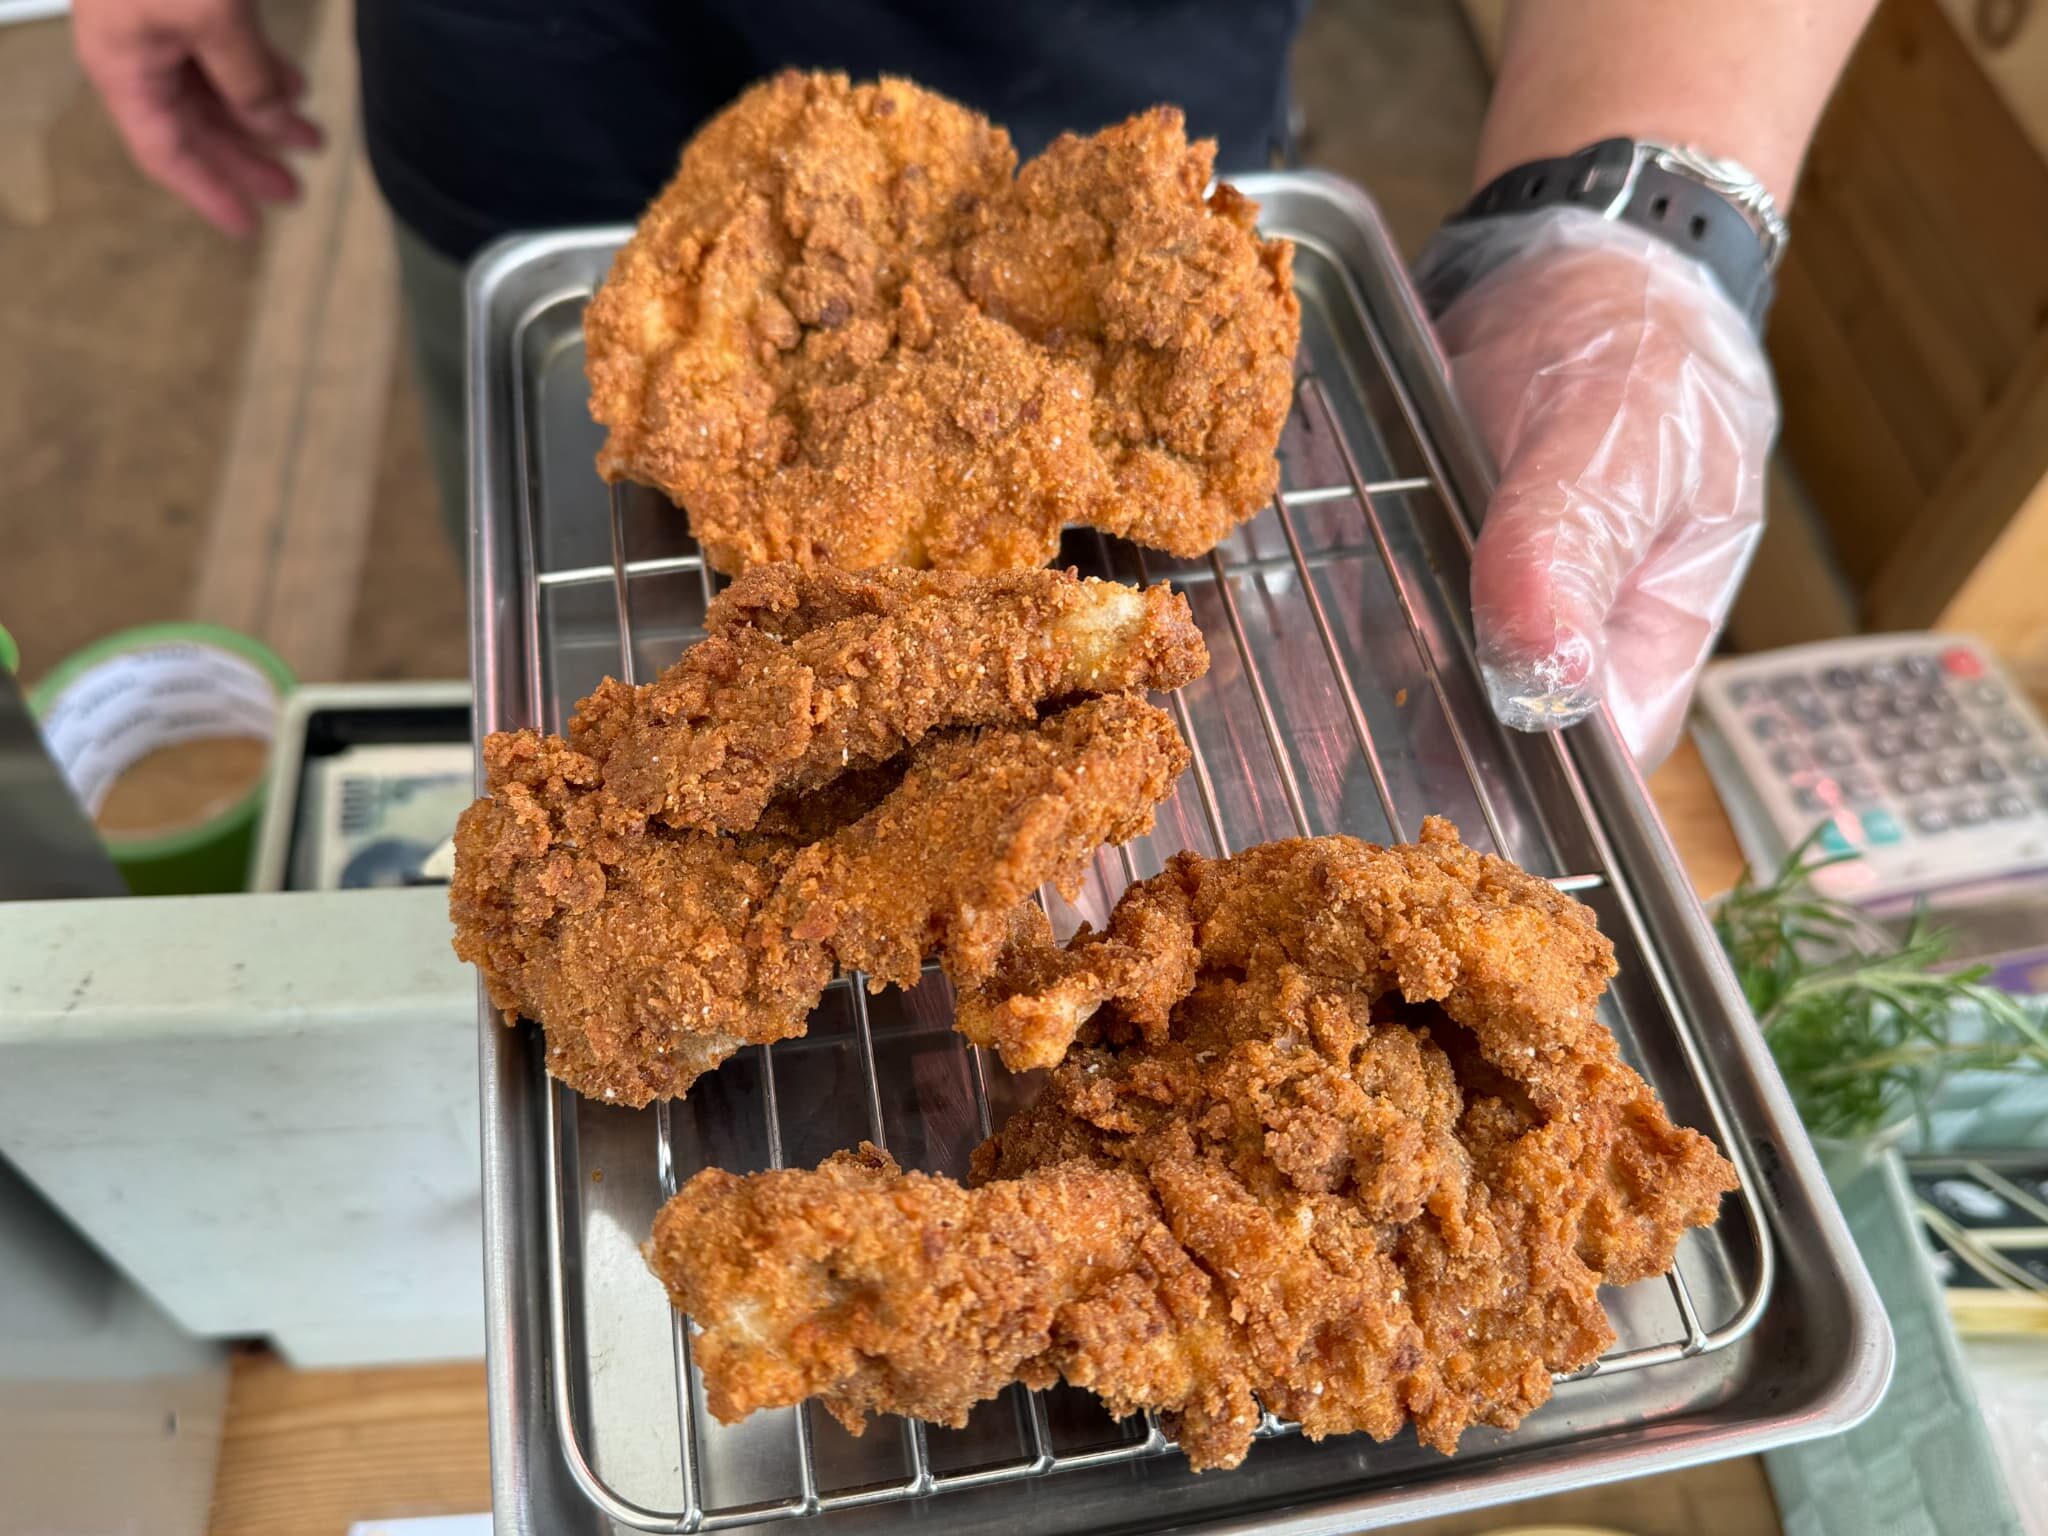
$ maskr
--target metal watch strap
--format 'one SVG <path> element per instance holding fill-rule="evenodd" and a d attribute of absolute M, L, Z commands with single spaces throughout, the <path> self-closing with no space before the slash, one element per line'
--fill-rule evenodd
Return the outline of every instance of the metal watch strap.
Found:
<path fill-rule="evenodd" d="M 1772 275 L 1784 241 L 1783 224 L 1760 187 L 1749 194 L 1747 208 L 1736 200 L 1733 180 L 1725 192 L 1708 184 L 1717 169 L 1715 162 L 1688 152 L 1617 138 L 1599 142 L 1570 156 L 1521 164 L 1490 182 L 1450 221 L 1454 224 L 1496 215 L 1536 211 L 1549 206 L 1579 206 L 1652 233 L 1709 267 L 1733 302 L 1759 330 L 1773 294 Z"/>

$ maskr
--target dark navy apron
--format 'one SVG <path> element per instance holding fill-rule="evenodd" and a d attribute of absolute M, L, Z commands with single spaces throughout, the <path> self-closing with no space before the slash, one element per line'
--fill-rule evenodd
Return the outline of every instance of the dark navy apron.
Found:
<path fill-rule="evenodd" d="M 1272 165 L 1286 141 L 1286 57 L 1309 0 L 749 0 L 358 0 L 357 18 L 366 141 L 374 171 L 397 217 L 445 254 L 460 260 L 507 231 L 632 219 L 670 176 L 681 146 L 699 124 L 756 79 L 788 66 L 903 75 L 976 108 L 1008 128 L 1025 158 L 1066 129 L 1090 131 L 1163 101 L 1185 108 L 1191 134 L 1219 141 L 1219 170 L 1244 171 Z"/>

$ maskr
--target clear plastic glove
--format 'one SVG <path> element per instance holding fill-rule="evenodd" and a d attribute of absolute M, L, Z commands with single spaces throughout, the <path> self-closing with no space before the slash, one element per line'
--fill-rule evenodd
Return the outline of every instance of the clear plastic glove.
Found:
<path fill-rule="evenodd" d="M 1473 560 L 1472 598 L 1481 665 L 1499 717 L 1523 730 L 1565 726 L 1606 701 L 1639 765 L 1650 767 L 1675 745 L 1694 684 L 1728 611 L 1761 531 L 1766 457 L 1779 420 L 1769 366 L 1751 327 L 1704 267 L 1653 236 L 1576 208 L 1449 225 L 1426 249 L 1417 273 L 1424 293 L 1477 272 L 1436 322 L 1459 390 L 1500 471 Z"/>

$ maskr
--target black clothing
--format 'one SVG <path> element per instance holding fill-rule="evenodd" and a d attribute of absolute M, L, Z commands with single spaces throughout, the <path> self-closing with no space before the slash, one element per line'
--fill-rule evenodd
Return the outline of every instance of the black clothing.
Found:
<path fill-rule="evenodd" d="M 788 66 L 845 70 L 856 79 L 899 74 L 971 106 L 1006 127 L 1026 158 L 1063 130 L 1091 131 L 1163 101 L 1185 108 L 1191 134 L 1219 140 L 1219 170 L 1255 170 L 1271 164 L 1285 142 L 1287 55 L 1309 0 L 562 0 L 359 0 L 357 11 L 364 126 L 371 165 L 397 217 L 456 260 L 508 231 L 633 219 L 667 180 L 688 136 L 753 81 Z"/>

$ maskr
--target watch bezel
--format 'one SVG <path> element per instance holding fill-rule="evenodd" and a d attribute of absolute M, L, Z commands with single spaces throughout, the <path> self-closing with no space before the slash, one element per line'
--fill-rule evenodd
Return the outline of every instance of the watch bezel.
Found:
<path fill-rule="evenodd" d="M 1766 269 L 1774 273 L 1782 257 L 1788 236 L 1787 225 L 1770 192 L 1757 175 L 1737 159 L 1712 154 L 1694 145 L 1671 145 L 1649 140 L 1636 140 L 1636 150 L 1663 171 L 1695 180 L 1728 200 L 1750 218 L 1765 249 Z"/>

